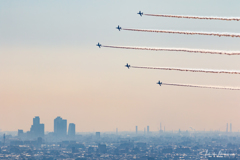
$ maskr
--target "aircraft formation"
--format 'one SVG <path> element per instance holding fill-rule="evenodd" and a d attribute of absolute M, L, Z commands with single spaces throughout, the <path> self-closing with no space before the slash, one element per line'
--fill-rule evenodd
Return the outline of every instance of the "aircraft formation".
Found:
<path fill-rule="evenodd" d="M 240 52 L 233 52 L 235 51 L 229 52 L 225 51 L 207 50 L 196 49 L 180 48 L 158 48 L 138 47 L 124 46 L 104 45 L 103 45 L 99 43 L 97 45 L 99 48 L 104 47 L 108 48 L 127 49 L 139 50 L 160 51 L 172 51 L 181 52 L 198 53 L 226 55 L 232 56 L 233 55 L 240 55 Z M 219 37 L 225 36 L 226 37 L 233 37 L 240 38 L 240 34 L 220 33 L 214 33 L 198 32 L 174 31 L 160 30 L 138 29 L 121 28 L 119 24 L 116 28 L 119 31 L 123 30 L 130 31 L 146 32 L 159 33 L 181 34 L 192 35 L 218 36 Z M 226 74 L 240 74 L 240 71 L 215 70 L 193 69 L 180 68 L 162 67 L 152 67 L 136 66 L 132 66 L 128 63 L 124 66 L 129 69 L 131 68 L 146 69 L 165 70 L 174 71 L 195 72 L 209 73 Z M 235 21 L 240 21 L 240 18 L 236 18 L 216 17 L 209 17 L 191 16 L 169 15 L 146 14 L 142 13 L 144 12 L 139 11 L 138 13 L 141 17 L 144 16 L 166 17 L 171 18 L 180 18 L 195 19 L 214 20 Z M 160 81 L 156 82 L 160 86 L 164 85 L 175 86 L 185 87 L 204 88 L 214 89 L 235 90 L 240 90 L 240 88 L 233 87 L 211 86 L 198 85 L 184 84 L 168 83 L 164 83 Z"/>

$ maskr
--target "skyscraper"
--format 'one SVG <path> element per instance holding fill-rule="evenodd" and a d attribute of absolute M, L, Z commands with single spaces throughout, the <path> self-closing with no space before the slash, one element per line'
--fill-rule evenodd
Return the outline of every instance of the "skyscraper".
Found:
<path fill-rule="evenodd" d="M 40 119 L 37 115 L 34 119 L 33 117 L 33 125 L 37 125 L 40 124 Z"/>
<path fill-rule="evenodd" d="M 62 117 L 58 117 L 54 119 L 54 133 L 56 136 L 60 136 L 61 137 L 66 136 L 67 132 L 67 120 L 60 118 Z"/>
<path fill-rule="evenodd" d="M 35 137 L 33 138 L 39 137 L 43 137 L 44 135 L 44 124 L 40 124 L 40 119 L 37 115 L 34 119 L 33 117 L 33 125 L 31 127 L 30 132 L 31 136 Z"/>
<path fill-rule="evenodd" d="M 226 132 L 228 132 L 228 124 L 227 122 L 226 128 Z"/>
<path fill-rule="evenodd" d="M 136 135 L 138 132 L 138 126 L 136 126 Z"/>
<path fill-rule="evenodd" d="M 74 123 L 70 123 L 68 129 L 68 136 L 71 137 L 75 137 L 75 124 Z"/>
<path fill-rule="evenodd" d="M 230 123 L 230 132 L 232 132 L 232 123 Z"/>
<path fill-rule="evenodd" d="M 149 126 L 147 126 L 147 134 L 149 134 Z"/>

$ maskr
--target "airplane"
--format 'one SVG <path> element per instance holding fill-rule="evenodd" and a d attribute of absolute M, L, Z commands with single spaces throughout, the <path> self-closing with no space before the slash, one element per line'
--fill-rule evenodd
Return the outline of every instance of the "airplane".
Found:
<path fill-rule="evenodd" d="M 100 49 L 102 45 L 99 43 L 95 46 L 98 46 Z"/>
<path fill-rule="evenodd" d="M 118 29 L 120 31 L 122 29 L 118 24 L 118 27 L 115 28 Z"/>
<path fill-rule="evenodd" d="M 140 12 L 136 14 L 139 14 L 141 17 L 143 14 L 143 12 L 139 11 Z"/>
<path fill-rule="evenodd" d="M 159 81 L 157 84 L 159 84 L 161 87 L 162 84 L 163 83 Z"/>
<path fill-rule="evenodd" d="M 127 67 L 129 69 L 131 67 L 128 63 L 124 66 Z"/>

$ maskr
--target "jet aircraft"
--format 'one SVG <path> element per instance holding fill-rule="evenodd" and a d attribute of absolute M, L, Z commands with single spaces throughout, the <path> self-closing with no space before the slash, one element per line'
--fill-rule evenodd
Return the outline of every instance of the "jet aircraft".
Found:
<path fill-rule="evenodd" d="M 99 43 L 95 46 L 98 46 L 100 49 L 102 45 Z"/>
<path fill-rule="evenodd" d="M 115 28 L 118 29 L 120 32 L 122 28 L 118 25 L 119 26 Z"/>
<path fill-rule="evenodd" d="M 139 14 L 141 17 L 143 14 L 143 12 L 139 11 L 140 12 L 136 14 Z"/>
<path fill-rule="evenodd" d="M 128 63 L 124 66 L 127 67 L 129 69 L 131 67 Z"/>
<path fill-rule="evenodd" d="M 157 84 L 159 84 L 161 87 L 162 84 L 163 83 L 159 81 Z"/>

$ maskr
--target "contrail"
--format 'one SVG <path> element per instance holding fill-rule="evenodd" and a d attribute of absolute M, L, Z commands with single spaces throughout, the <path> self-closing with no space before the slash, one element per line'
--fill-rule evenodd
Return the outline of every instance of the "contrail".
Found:
<path fill-rule="evenodd" d="M 240 34 L 236 34 L 220 33 L 215 33 L 199 32 L 193 32 L 183 31 L 179 31 L 163 30 L 156 30 L 140 29 L 134 29 L 122 28 L 122 30 L 132 31 L 145 32 L 160 33 L 165 33 L 178 34 L 193 35 L 204 35 L 211 36 L 226 37 L 235 37 L 240 38 Z"/>
<path fill-rule="evenodd" d="M 231 90 L 240 90 L 240 88 L 228 87 L 215 86 L 211 86 L 197 85 L 185 84 L 181 84 L 167 83 L 162 83 L 162 85 L 178 86 L 183 87 L 188 87 L 203 88 L 216 89 Z"/>
<path fill-rule="evenodd" d="M 179 18 L 195 19 L 199 19 L 210 20 L 218 20 L 233 21 L 240 21 L 240 18 L 236 17 L 234 18 L 218 17 L 210 17 L 194 16 L 189 16 L 173 15 L 166 15 L 150 14 L 142 14 L 148 16 L 163 17 Z"/>
<path fill-rule="evenodd" d="M 176 68 L 160 67 L 148 67 L 136 66 L 132 66 L 130 65 L 131 68 L 146 69 L 164 70 L 182 71 L 189 72 L 197 72 L 210 73 L 225 74 L 240 74 L 240 71 L 232 71 L 216 70 L 210 70 L 196 69 L 192 69 Z"/>
<path fill-rule="evenodd" d="M 102 47 L 112 48 L 125 49 L 142 50 L 159 51 L 173 51 L 182 52 L 199 53 L 211 54 L 228 55 L 240 55 L 240 52 L 226 52 L 222 51 L 206 50 L 189 49 L 179 48 L 155 48 L 139 47 L 135 47 L 119 46 L 114 46 L 106 45 L 102 45 Z"/>

